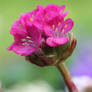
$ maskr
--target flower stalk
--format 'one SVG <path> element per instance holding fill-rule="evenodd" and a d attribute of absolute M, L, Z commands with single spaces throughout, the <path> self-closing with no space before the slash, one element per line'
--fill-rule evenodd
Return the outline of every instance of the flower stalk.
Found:
<path fill-rule="evenodd" d="M 67 68 L 63 62 L 61 62 L 56 65 L 56 66 L 60 72 L 63 77 L 66 84 L 68 88 L 69 92 L 79 92 L 76 86 L 72 80 L 71 76 Z"/>

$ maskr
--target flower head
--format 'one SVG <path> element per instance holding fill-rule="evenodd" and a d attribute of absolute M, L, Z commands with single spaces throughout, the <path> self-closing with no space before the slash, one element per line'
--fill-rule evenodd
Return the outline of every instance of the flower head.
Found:
<path fill-rule="evenodd" d="M 14 37 L 14 41 L 12 45 L 7 49 L 23 56 L 26 56 L 28 60 L 39 65 L 39 62 L 34 62 L 39 60 L 43 67 L 45 65 L 41 62 L 47 62 L 47 66 L 49 63 L 50 65 L 55 61 L 58 59 L 60 59 L 64 60 L 69 56 L 72 51 L 70 53 L 71 45 L 71 44 L 74 39 L 75 43 L 76 41 L 71 34 L 72 33 L 67 33 L 72 29 L 74 22 L 73 23 L 72 19 L 69 18 L 65 20 L 66 15 L 67 17 L 68 11 L 64 12 L 65 8 L 65 5 L 60 6 L 51 4 L 45 7 L 41 5 L 38 5 L 36 9 L 31 12 L 25 13 L 26 14 L 21 14 L 20 18 L 13 24 L 10 32 Z M 75 44 L 74 42 L 74 46 L 75 48 Z M 65 53 L 69 53 L 66 55 Z M 59 51 L 59 55 L 58 53 Z M 62 58 L 61 56 L 62 54 Z M 56 48 L 53 48 L 54 47 Z"/>
<path fill-rule="evenodd" d="M 62 20 L 58 21 L 58 23 L 55 22 L 54 24 L 52 21 L 52 25 L 47 25 L 45 29 L 45 33 L 48 37 L 46 41 L 47 44 L 52 47 L 56 47 L 60 45 L 62 45 L 68 42 L 69 39 L 68 38 L 65 34 L 67 33 L 72 29 L 73 25 L 73 21 L 70 19 L 65 20 L 65 22 L 62 18 Z"/>
<path fill-rule="evenodd" d="M 68 13 L 68 11 L 64 12 L 65 6 L 66 5 L 61 6 L 61 7 L 57 5 L 48 5 L 47 7 L 43 8 L 42 9 L 39 13 L 37 13 L 36 17 L 34 19 L 34 25 L 36 25 L 39 29 L 43 30 L 45 35 L 47 36 L 46 43 L 51 47 L 56 47 L 67 43 L 69 39 L 68 38 L 68 37 L 64 35 L 69 32 L 72 28 L 74 24 L 74 21 L 73 23 L 72 19 L 69 18 L 65 20 L 64 19 Z"/>

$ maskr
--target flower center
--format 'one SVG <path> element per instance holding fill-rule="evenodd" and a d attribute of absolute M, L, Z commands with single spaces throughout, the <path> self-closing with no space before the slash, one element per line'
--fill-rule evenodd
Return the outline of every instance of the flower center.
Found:
<path fill-rule="evenodd" d="M 67 25 L 66 25 L 63 27 L 62 23 L 59 22 L 56 27 L 53 23 L 52 28 L 53 30 L 51 31 L 54 31 L 54 36 L 59 37 L 64 35 L 65 31 L 66 30 L 64 28 L 66 28 L 67 28 Z"/>
<path fill-rule="evenodd" d="M 52 28 L 56 33 L 58 31 L 58 27 L 61 25 L 60 21 L 57 25 L 57 28 L 53 23 Z"/>

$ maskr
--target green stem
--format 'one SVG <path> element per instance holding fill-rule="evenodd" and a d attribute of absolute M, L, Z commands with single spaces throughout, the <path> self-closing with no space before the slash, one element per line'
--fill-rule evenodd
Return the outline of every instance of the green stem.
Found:
<path fill-rule="evenodd" d="M 60 62 L 62 63 L 58 63 L 56 66 L 62 75 L 66 84 L 68 88 L 69 92 L 79 92 L 77 88 L 73 82 L 70 74 L 67 68 L 64 63 Z"/>

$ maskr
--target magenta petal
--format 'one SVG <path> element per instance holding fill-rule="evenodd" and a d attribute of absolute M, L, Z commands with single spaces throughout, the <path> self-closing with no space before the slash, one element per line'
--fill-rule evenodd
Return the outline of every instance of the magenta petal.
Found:
<path fill-rule="evenodd" d="M 33 23 L 29 20 L 31 19 L 33 14 L 36 13 L 35 10 L 33 12 L 29 12 L 24 14 L 21 14 L 20 18 L 22 25 L 23 25 L 27 27 L 27 26 L 31 26 L 32 24 Z"/>
<path fill-rule="evenodd" d="M 17 35 L 26 36 L 27 34 L 25 27 L 21 24 L 20 20 L 19 19 L 18 21 L 14 22 L 10 31 L 10 34 L 14 35 L 12 36 L 19 34 Z"/>
<path fill-rule="evenodd" d="M 64 9 L 65 11 L 66 6 L 64 5 L 63 5 L 59 8 L 61 9 L 60 13 L 63 13 Z"/>
<path fill-rule="evenodd" d="M 46 36 L 54 36 L 55 33 L 53 29 L 49 26 L 45 26 L 44 29 L 44 33 L 45 31 Z"/>
<path fill-rule="evenodd" d="M 9 52 L 10 51 L 14 51 L 16 54 L 20 54 L 22 56 L 26 56 L 31 54 L 36 51 L 36 48 L 30 47 L 32 46 L 28 46 L 18 45 L 13 43 L 10 47 L 8 47 Z"/>
<path fill-rule="evenodd" d="M 46 21 L 49 21 L 58 16 L 59 16 L 59 13 L 61 8 L 57 5 L 49 4 L 51 5 L 48 5 L 45 9 L 45 13 L 46 11 L 45 16 Z"/>
<path fill-rule="evenodd" d="M 37 5 L 37 9 L 40 11 L 44 9 L 44 6 L 42 5 Z"/>
<path fill-rule="evenodd" d="M 68 10 L 64 12 L 63 17 L 66 17 L 68 15 L 69 11 L 70 10 Z"/>
<path fill-rule="evenodd" d="M 44 11 L 41 11 L 39 12 L 35 15 L 33 23 L 35 26 L 41 30 L 43 30 L 44 20 Z"/>
<path fill-rule="evenodd" d="M 60 7 L 57 5 L 51 4 L 49 5 L 44 9 L 49 12 L 51 11 L 58 12 L 60 11 Z"/>
<path fill-rule="evenodd" d="M 30 27 L 29 26 L 28 30 L 27 30 L 30 36 L 32 41 L 33 41 L 35 45 L 37 45 L 38 48 L 40 44 L 40 43 L 42 36 L 41 38 L 41 34 L 40 30 L 38 30 L 34 25 Z"/>
<path fill-rule="evenodd" d="M 65 32 L 63 33 L 66 33 L 70 31 L 74 25 L 74 21 L 73 23 L 72 19 L 68 18 L 69 19 L 65 20 L 64 25 L 64 30 Z"/>
<path fill-rule="evenodd" d="M 68 38 L 66 37 L 54 37 L 56 38 L 52 37 L 48 37 L 50 38 L 47 38 L 46 43 L 47 44 L 51 47 L 55 47 L 66 44 L 68 42 Z"/>
<path fill-rule="evenodd" d="M 31 47 L 32 46 L 18 46 L 14 48 L 13 47 L 13 51 L 16 53 L 21 55 L 22 56 L 26 56 L 32 54 L 34 52 L 35 52 L 36 49 Z"/>
<path fill-rule="evenodd" d="M 56 47 L 58 45 L 53 42 L 54 37 L 49 37 L 48 39 L 47 37 L 46 44 L 49 45 L 51 47 Z"/>
<path fill-rule="evenodd" d="M 58 45 L 62 45 L 67 43 L 68 42 L 68 38 L 66 37 L 57 37 L 53 39 L 53 42 Z"/>
<path fill-rule="evenodd" d="M 59 15 L 55 12 L 53 11 L 49 11 L 51 12 L 48 12 L 45 16 L 46 21 L 51 21 L 53 19 L 57 16 Z"/>

